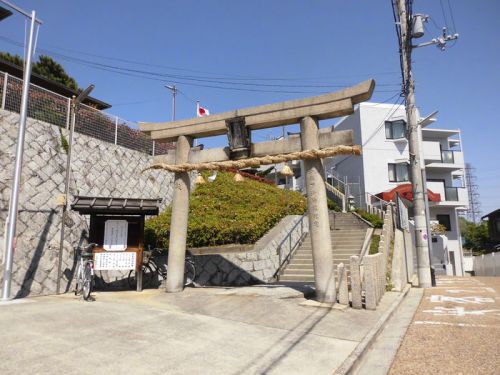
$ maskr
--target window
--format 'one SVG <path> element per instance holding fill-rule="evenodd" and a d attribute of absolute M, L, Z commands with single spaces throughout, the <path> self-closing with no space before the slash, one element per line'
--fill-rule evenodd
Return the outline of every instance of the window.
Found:
<path fill-rule="evenodd" d="M 386 121 L 385 124 L 385 129 L 386 139 L 399 139 L 406 138 L 406 122 L 403 120 L 398 120 L 396 121 Z"/>
<path fill-rule="evenodd" d="M 398 182 L 409 181 L 409 165 L 406 163 L 389 163 L 388 165 L 388 169 L 389 181 L 392 182 Z"/>
<path fill-rule="evenodd" d="M 446 231 L 451 231 L 451 226 L 450 215 L 436 215 L 436 218 L 440 224 L 446 227 Z"/>

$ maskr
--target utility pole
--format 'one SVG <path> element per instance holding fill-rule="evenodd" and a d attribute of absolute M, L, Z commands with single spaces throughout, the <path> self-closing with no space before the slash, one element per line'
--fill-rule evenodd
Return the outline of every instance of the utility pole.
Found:
<path fill-rule="evenodd" d="M 172 92 L 172 121 L 175 121 L 176 117 L 176 101 L 177 89 L 175 85 L 170 86 L 168 85 L 164 86 Z"/>
<path fill-rule="evenodd" d="M 396 0 L 400 24 L 400 50 L 402 61 L 404 92 L 406 103 L 406 112 L 408 124 L 409 151 L 410 163 L 410 170 L 412 183 L 413 197 L 414 218 L 418 277 L 420 287 L 425 288 L 432 286 L 431 277 L 427 227 L 426 222 L 426 217 L 424 189 L 421 171 L 421 165 L 420 151 L 418 139 L 418 122 L 414 91 L 414 83 L 411 70 L 411 14 L 407 13 L 406 0 Z"/>
<path fill-rule="evenodd" d="M 412 39 L 422 37 L 424 33 L 423 22 L 427 21 L 428 17 L 420 14 L 412 15 L 412 0 L 395 0 L 399 30 L 401 62 L 408 128 L 410 166 L 413 194 L 413 200 L 415 231 L 419 286 L 424 288 L 432 286 L 428 240 L 429 236 L 427 225 L 428 214 L 426 213 L 425 190 L 425 185 L 422 175 L 422 161 L 419 139 L 420 126 L 414 92 L 414 83 L 412 75 L 411 56 L 413 48 L 430 45 L 436 45 L 443 51 L 447 41 L 458 39 L 458 34 L 448 35 L 443 27 L 443 35 L 428 42 L 413 46 Z"/>

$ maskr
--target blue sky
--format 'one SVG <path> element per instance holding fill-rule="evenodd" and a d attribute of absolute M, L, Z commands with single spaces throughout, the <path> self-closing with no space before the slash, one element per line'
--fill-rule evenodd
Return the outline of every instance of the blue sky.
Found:
<path fill-rule="evenodd" d="M 195 116 L 195 100 L 200 100 L 212 113 L 261 104 L 314 95 L 372 78 L 376 79 L 378 85 L 372 101 L 397 101 L 400 80 L 398 50 L 390 1 L 339 1 L 251 0 L 198 1 L 188 0 L 166 1 L 51 1 L 17 0 L 16 4 L 27 10 L 35 9 L 43 21 L 38 38 L 38 48 L 58 60 L 83 88 L 91 83 L 97 85 L 92 95 L 113 105 L 109 112 L 131 121 L 168 121 L 171 117 L 171 95 L 163 85 L 175 83 L 181 91 L 177 103 L 177 119 Z M 415 50 L 413 55 L 417 103 L 423 115 L 439 109 L 437 127 L 461 129 L 466 161 L 476 168 L 483 214 L 500 207 L 499 189 L 500 173 L 498 152 L 500 138 L 497 88 L 500 83 L 500 58 L 498 18 L 500 2 L 493 0 L 472 1 L 462 0 L 414 0 L 414 11 L 431 15 L 423 41 L 441 34 L 438 28 L 446 24 L 461 35 L 459 40 L 443 53 L 433 46 Z M 23 54 L 22 50 L 8 41 L 24 42 L 24 21 L 19 17 L 11 17 L 0 24 L 0 50 Z M 256 141 L 278 134 L 278 129 L 257 134 Z M 195 85 L 220 86 L 261 91 L 230 90 Z M 109 72 L 111 66 L 131 70 L 119 73 Z M 225 140 L 219 138 L 205 143 L 210 147 Z M 158 74 L 153 76 L 129 71 L 140 70 Z"/>

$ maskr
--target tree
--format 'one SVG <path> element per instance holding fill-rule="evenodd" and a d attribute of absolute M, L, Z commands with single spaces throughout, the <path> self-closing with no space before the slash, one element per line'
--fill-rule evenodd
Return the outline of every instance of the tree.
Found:
<path fill-rule="evenodd" d="M 59 83 L 74 90 L 78 90 L 79 88 L 76 80 L 65 71 L 64 67 L 48 56 L 44 55 L 40 55 L 38 61 L 33 64 L 32 69 L 33 72 L 48 79 Z M 23 59 L 18 55 L 11 55 L 10 53 L 0 52 L 0 59 L 22 67 L 24 63 Z"/>
<path fill-rule="evenodd" d="M 468 221 L 463 217 L 459 218 L 461 235 L 464 239 L 464 248 L 469 249 L 476 251 L 484 250 L 488 248 L 489 243 L 489 239 L 487 223 L 484 221 L 478 224 Z"/>

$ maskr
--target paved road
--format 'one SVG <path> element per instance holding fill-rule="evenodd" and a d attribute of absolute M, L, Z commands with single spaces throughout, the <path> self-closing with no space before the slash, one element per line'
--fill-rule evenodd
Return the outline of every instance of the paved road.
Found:
<path fill-rule="evenodd" d="M 400 294 L 386 293 L 376 311 L 358 310 L 341 310 L 303 305 L 306 301 L 301 293 L 289 288 L 271 286 L 257 287 L 247 288 L 204 288 L 186 289 L 183 293 L 167 294 L 159 290 L 147 290 L 142 293 L 128 292 L 112 292 L 96 294 L 96 302 L 86 303 L 69 294 L 60 296 L 28 298 L 25 303 L 0 304 L 0 374 L 156 374 L 331 374 L 349 355 Z"/>
<path fill-rule="evenodd" d="M 500 277 L 440 277 L 437 282 L 437 287 L 427 289 L 393 363 L 390 374 L 491 374 L 500 375 L 500 358 L 498 351 L 500 344 Z"/>

